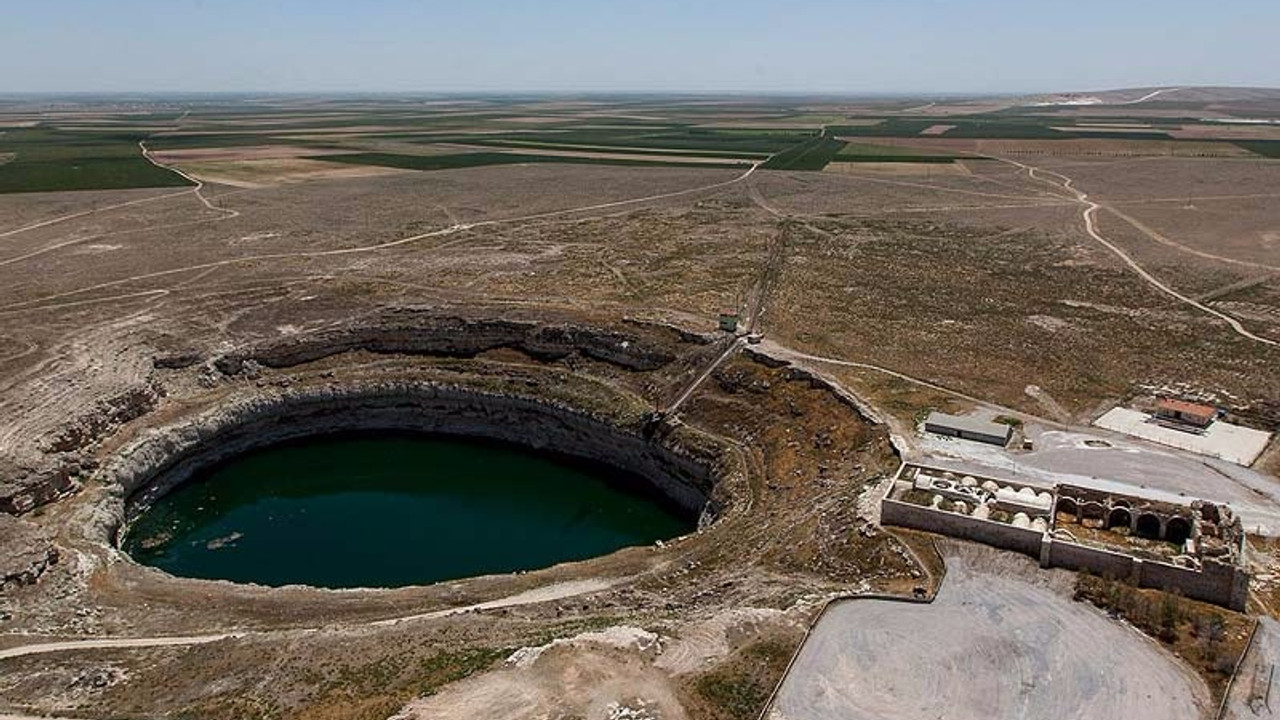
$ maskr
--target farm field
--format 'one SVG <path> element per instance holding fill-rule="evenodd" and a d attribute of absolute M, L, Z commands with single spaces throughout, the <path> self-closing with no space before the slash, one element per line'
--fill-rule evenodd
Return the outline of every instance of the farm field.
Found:
<path fill-rule="evenodd" d="M 629 165 L 638 162 L 688 163 L 690 158 L 716 158 L 730 164 L 757 162 L 773 169 L 820 171 L 829 162 L 944 162 L 953 157 L 978 155 L 1146 157 L 1276 157 L 1269 128 L 1198 122 L 1186 117 L 1120 114 L 1076 117 L 1059 111 L 1005 108 L 961 114 L 883 114 L 893 104 L 848 104 L 818 111 L 765 100 L 728 106 L 702 103 L 638 103 L 608 107 L 590 103 L 487 100 L 438 102 L 392 108 L 371 101 L 333 101 L 316 106 L 290 107 L 288 103 L 252 111 L 234 103 L 210 102 L 178 107 L 32 113 L 17 106 L 5 114 L 8 129 L 0 131 L 0 192 L 182 186 L 187 181 L 146 161 L 137 145 L 142 139 L 157 153 L 222 148 L 291 147 L 297 157 L 330 153 L 346 155 L 334 161 L 352 163 L 356 154 L 372 165 L 438 169 L 530 162 L 565 162 L 566 156 L 585 164 Z M 420 160 L 408 156 L 450 156 L 454 159 Z M 502 154 L 516 149 L 526 158 L 517 160 Z M 311 171 L 297 177 L 324 178 L 323 172 Z"/>
<path fill-rule="evenodd" d="M 763 168 L 773 170 L 811 171 L 821 170 L 846 146 L 843 142 L 827 136 L 821 136 L 782 151 L 773 156 L 762 165 Z"/>
<path fill-rule="evenodd" d="M 712 167 L 733 167 L 732 163 L 711 163 L 660 158 L 629 158 L 617 155 L 605 157 L 599 155 L 581 154 L 576 155 L 532 154 L 521 152 L 475 152 L 437 155 L 402 155 L 367 153 L 339 154 L 325 156 L 326 161 L 362 165 L 370 165 L 427 171 L 510 164 L 543 163 L 559 163 L 621 165 L 648 165 L 682 167 L 708 165 Z"/>
<path fill-rule="evenodd" d="M 98 189 L 121 189 L 145 187 L 172 187 L 188 185 L 186 179 L 156 167 L 143 158 L 137 144 L 145 136 L 132 133 L 66 132 L 35 128 L 7 129 L 0 134 L 0 153 L 4 153 L 7 159 L 0 167 L 0 193 Z"/>
<path fill-rule="evenodd" d="M 925 163 L 950 163 L 957 159 L 970 156 L 951 153 L 944 150 L 933 150 L 902 145 L 885 145 L 855 142 L 847 142 L 831 160 L 838 162 L 866 162 L 889 163 L 899 162 L 910 163 L 916 162 Z"/>

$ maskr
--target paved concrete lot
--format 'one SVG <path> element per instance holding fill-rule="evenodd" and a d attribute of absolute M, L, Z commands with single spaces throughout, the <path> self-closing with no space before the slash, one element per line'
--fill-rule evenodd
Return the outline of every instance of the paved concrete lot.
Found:
<path fill-rule="evenodd" d="M 1218 421 L 1214 422 L 1203 434 L 1190 433 L 1148 422 L 1148 414 L 1117 406 L 1094 421 L 1095 426 L 1192 452 L 1229 461 L 1247 467 L 1262 453 L 1270 439 L 1269 433 Z"/>
<path fill-rule="evenodd" d="M 1280 623 L 1270 618 L 1262 617 L 1253 644 L 1243 662 L 1229 696 L 1225 716 L 1226 720 L 1263 720 L 1280 717 Z"/>
<path fill-rule="evenodd" d="M 995 568 L 1014 563 L 1007 554 L 984 552 L 968 554 L 971 559 L 947 557 L 948 576 L 936 602 L 927 605 L 875 600 L 850 600 L 831 607 L 811 636 L 784 683 L 769 716 L 771 720 L 969 720 L 1056 719 L 1197 720 L 1208 716 L 1208 691 L 1200 679 L 1145 637 L 1056 591 L 1015 577 L 1031 569 L 1030 562 L 1012 574 Z"/>

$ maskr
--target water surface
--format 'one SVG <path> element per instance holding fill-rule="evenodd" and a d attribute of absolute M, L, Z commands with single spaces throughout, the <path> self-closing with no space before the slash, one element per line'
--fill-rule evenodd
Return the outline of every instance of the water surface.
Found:
<path fill-rule="evenodd" d="M 606 554 L 620 548 L 678 536 L 693 529 L 693 519 L 662 502 L 647 481 L 618 471 L 504 444 L 456 438 L 384 433 L 315 437 L 253 451 L 212 468 L 160 499 L 131 526 L 123 547 L 135 560 L 183 576 L 277 585 L 297 583 L 328 587 L 390 587 L 535 568 Z"/>

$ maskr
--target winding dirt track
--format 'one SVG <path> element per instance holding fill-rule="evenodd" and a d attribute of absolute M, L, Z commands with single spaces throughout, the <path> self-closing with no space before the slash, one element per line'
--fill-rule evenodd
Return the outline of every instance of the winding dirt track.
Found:
<path fill-rule="evenodd" d="M 1072 194 L 1076 202 L 1083 207 L 1082 214 L 1088 235 L 1114 254 L 1141 278 L 1156 289 L 1180 302 L 1226 322 L 1235 333 L 1250 340 L 1275 347 L 1280 347 L 1280 342 L 1251 333 L 1236 319 L 1179 292 L 1154 276 L 1139 264 L 1126 252 L 1099 232 L 1096 217 L 1097 211 L 1103 207 L 1100 203 L 1089 199 L 1088 194 L 1074 187 L 1074 180 L 1063 174 L 1004 158 L 996 158 L 1027 171 L 1029 177 Z M 1038 173 L 1059 178 L 1059 183 Z"/>
<path fill-rule="evenodd" d="M 213 204 L 203 193 L 204 182 L 180 169 L 174 166 L 166 164 L 153 157 L 150 150 L 146 147 L 145 140 L 141 140 L 138 144 L 144 158 L 158 168 L 172 172 L 182 177 L 194 185 L 191 191 L 207 209 L 218 212 L 226 213 L 228 217 L 236 217 L 240 215 L 238 211 L 222 208 Z"/>
<path fill-rule="evenodd" d="M 766 339 L 762 347 L 771 355 L 801 365 L 806 361 L 862 369 L 888 375 L 913 384 L 950 395 L 1012 416 L 1036 421 L 1051 427 L 1066 427 L 1063 423 L 1049 418 L 1033 415 L 1020 410 L 996 404 L 988 400 L 983 399 L 884 367 L 866 363 L 810 354 L 795 350 Z"/>
<path fill-rule="evenodd" d="M 65 306 L 69 303 L 46 304 L 52 302 L 91 292 L 129 284 L 134 282 L 196 271 L 264 261 L 326 257 L 367 253 L 396 247 L 434 237 L 442 237 L 477 228 L 506 225 L 622 207 L 695 194 L 727 187 L 747 180 L 757 170 L 758 164 L 753 164 L 742 174 L 730 180 L 682 190 L 515 217 L 452 225 L 432 231 L 368 246 L 321 251 L 265 254 L 235 258 L 141 274 L 13 304 L 0 308 L 0 315 Z M 158 289 L 116 297 L 130 298 L 145 294 L 162 294 L 168 291 Z M 213 206 L 200 194 L 201 200 L 211 208 L 223 212 L 233 212 Z M 436 250 L 443 249 L 453 243 L 446 243 L 432 248 Z M 98 298 L 94 302 L 116 298 Z"/>
<path fill-rule="evenodd" d="M 83 639 L 21 645 L 0 650 L 0 660 L 59 652 L 107 649 L 121 649 L 190 646 L 246 637 L 268 637 L 288 634 L 293 635 L 317 632 L 323 628 L 308 628 L 297 630 L 228 632 L 202 635 Z M 621 581 L 589 579 L 554 584 L 491 601 L 466 606 L 396 617 L 348 626 L 353 628 L 390 626 L 423 620 L 436 619 L 464 613 L 546 602 L 603 591 Z"/>
<path fill-rule="evenodd" d="M 129 201 L 55 217 L 31 224 L 6 231 L 0 233 L 0 238 L 8 237 L 29 231 L 99 213 L 158 201 L 184 195 L 190 194 L 193 190 L 189 188 L 176 192 Z"/>

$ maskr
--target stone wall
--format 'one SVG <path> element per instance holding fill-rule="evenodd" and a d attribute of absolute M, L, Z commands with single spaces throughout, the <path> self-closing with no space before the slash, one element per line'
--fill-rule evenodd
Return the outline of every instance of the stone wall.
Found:
<path fill-rule="evenodd" d="M 1238 611 L 1245 611 L 1249 575 L 1241 569 L 1216 563 L 1206 563 L 1202 570 L 1180 567 L 1158 562 L 1134 560 L 1141 565 L 1137 571 L 1139 587 L 1150 587 L 1178 593 L 1186 597 L 1222 605 Z"/>
<path fill-rule="evenodd" d="M 881 508 L 881 523 L 896 525 L 948 535 L 1022 553 L 1038 559 L 1044 534 L 1038 531 L 989 520 L 980 519 L 895 500 L 884 499 Z"/>
<path fill-rule="evenodd" d="M 1076 571 L 1087 571 L 1097 575 L 1123 581 L 1130 581 L 1143 588 L 1154 588 L 1177 593 L 1188 598 L 1213 603 L 1243 612 L 1247 599 L 1249 576 L 1245 569 L 1208 560 L 1201 569 L 1182 567 L 1160 562 L 1140 559 L 1121 553 L 1056 539 L 1045 533 L 886 498 L 881 503 L 881 521 L 885 524 L 896 525 L 978 542 L 1038 558 L 1043 567 L 1059 567 Z"/>
<path fill-rule="evenodd" d="M 1125 554 L 1081 545 L 1066 541 L 1050 539 L 1047 557 L 1042 560 L 1042 565 L 1049 567 L 1060 567 L 1076 571 L 1086 571 L 1102 577 L 1124 581 L 1132 578 L 1134 571 L 1134 558 Z"/>

